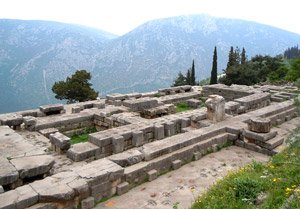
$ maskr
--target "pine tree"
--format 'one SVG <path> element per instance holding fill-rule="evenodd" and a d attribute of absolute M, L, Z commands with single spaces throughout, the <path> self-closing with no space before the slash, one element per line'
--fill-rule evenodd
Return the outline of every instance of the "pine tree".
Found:
<path fill-rule="evenodd" d="M 191 81 L 190 85 L 196 85 L 195 70 L 194 61 L 194 59 L 192 63 L 191 74 L 191 80 L 190 83 Z"/>
<path fill-rule="evenodd" d="M 180 72 L 179 72 L 177 77 L 174 81 L 173 86 L 172 84 L 173 87 L 178 86 L 186 85 L 186 77 Z"/>
<path fill-rule="evenodd" d="M 246 61 L 246 52 L 244 48 L 242 49 L 241 58 L 241 64 L 244 65 L 245 65 Z"/>
<path fill-rule="evenodd" d="M 61 100 L 66 99 L 68 103 L 81 102 L 85 101 L 94 100 L 97 98 L 98 94 L 91 86 L 93 85 L 88 81 L 91 79 L 91 74 L 85 70 L 77 70 L 71 77 L 67 77 L 66 81 L 61 81 L 55 82 L 52 88 L 52 91 L 56 94 L 55 98 Z"/>
<path fill-rule="evenodd" d="M 217 50 L 216 45 L 214 49 L 213 59 L 212 68 L 211 75 L 210 84 L 217 84 Z"/>

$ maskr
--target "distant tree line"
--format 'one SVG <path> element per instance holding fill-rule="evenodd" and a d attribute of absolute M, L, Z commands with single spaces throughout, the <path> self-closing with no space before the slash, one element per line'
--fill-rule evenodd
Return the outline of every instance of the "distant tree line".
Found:
<path fill-rule="evenodd" d="M 298 81 L 300 85 L 300 51 L 297 45 L 284 51 L 283 55 L 272 56 L 264 55 L 257 55 L 248 60 L 245 48 L 239 49 L 241 48 L 231 46 L 228 55 L 228 60 L 226 68 L 222 74 L 218 76 L 217 63 L 217 47 L 214 47 L 211 74 L 210 78 L 199 82 L 201 85 L 206 84 L 211 84 L 222 83 L 226 85 L 238 84 L 241 85 L 252 85 L 268 81 L 268 82 L 289 81 L 293 82 Z M 188 69 L 185 75 L 180 72 L 174 81 L 173 86 L 188 85 L 196 85 L 195 74 L 195 68 L 193 60 L 192 68 Z"/>
<path fill-rule="evenodd" d="M 189 68 L 185 74 L 186 75 L 182 74 L 181 70 L 180 72 L 179 72 L 177 77 L 174 81 L 172 85 L 174 88 L 174 86 L 191 85 L 196 85 L 196 81 L 195 68 L 194 60 L 193 60 L 191 68 Z"/>
<path fill-rule="evenodd" d="M 293 47 L 287 49 L 287 50 L 284 51 L 284 57 L 287 59 L 292 59 L 296 58 L 300 56 L 300 48 L 299 50 L 298 45 Z"/>

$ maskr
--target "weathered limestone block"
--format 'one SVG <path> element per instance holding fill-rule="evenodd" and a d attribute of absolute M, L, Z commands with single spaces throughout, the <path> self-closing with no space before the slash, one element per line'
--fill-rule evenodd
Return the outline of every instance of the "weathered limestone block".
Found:
<path fill-rule="evenodd" d="M 46 129 L 42 129 L 38 131 L 40 133 L 46 137 L 48 138 L 51 136 L 49 135 L 55 133 L 59 131 L 57 128 L 48 128 Z"/>
<path fill-rule="evenodd" d="M 0 185 L 0 194 L 4 193 L 4 189 L 2 185 Z"/>
<path fill-rule="evenodd" d="M 158 171 L 154 169 L 152 170 L 151 170 L 147 172 L 149 182 L 150 181 L 151 181 L 155 180 L 158 176 Z"/>
<path fill-rule="evenodd" d="M 188 118 L 182 118 L 181 121 L 181 128 L 186 128 L 190 126 L 191 124 L 191 120 Z"/>
<path fill-rule="evenodd" d="M 64 182 L 63 183 L 60 179 L 51 177 L 48 177 L 42 180 L 34 181 L 35 182 L 28 184 L 38 193 L 40 202 L 51 202 L 68 201 L 73 199 L 75 195 L 75 191 Z"/>
<path fill-rule="evenodd" d="M 132 166 L 130 165 L 136 164 L 142 161 L 144 157 L 142 153 L 140 151 L 133 149 L 121 153 L 112 155 L 108 157 L 108 159 L 114 162 L 123 167 Z"/>
<path fill-rule="evenodd" d="M 273 138 L 277 135 L 277 131 L 272 131 L 268 133 L 258 133 L 247 130 L 244 130 L 243 132 L 243 136 L 247 139 L 254 143 L 255 141 L 259 141 L 264 142 L 269 140 Z"/>
<path fill-rule="evenodd" d="M 154 137 L 156 140 L 160 140 L 164 138 L 165 136 L 164 126 L 162 125 L 157 124 L 155 125 L 154 126 Z"/>
<path fill-rule="evenodd" d="M 201 102 L 199 100 L 195 99 L 190 99 L 186 101 L 188 106 L 192 108 L 196 109 L 200 106 Z"/>
<path fill-rule="evenodd" d="M 47 115 L 56 114 L 60 114 L 63 109 L 64 111 L 64 106 L 61 104 L 52 104 L 48 105 L 40 106 L 39 108 L 41 112 Z"/>
<path fill-rule="evenodd" d="M 207 107 L 207 117 L 208 119 L 213 121 L 214 123 L 219 122 L 224 120 L 225 116 L 225 100 L 222 96 L 216 95 L 210 95 L 208 99 L 207 99 L 205 103 Z"/>
<path fill-rule="evenodd" d="M 19 177 L 19 174 L 17 170 L 6 158 L 2 157 L 0 157 L 0 185 L 6 185 L 11 184 L 17 181 Z"/>
<path fill-rule="evenodd" d="M 26 208 L 27 209 L 57 209 L 57 207 L 55 203 L 40 203 L 36 204 L 30 207 Z"/>
<path fill-rule="evenodd" d="M 176 160 L 172 162 L 172 169 L 175 170 L 181 167 L 182 163 L 182 161 L 180 160 Z"/>
<path fill-rule="evenodd" d="M 165 135 L 167 137 L 175 135 L 175 123 L 170 121 L 171 122 L 168 122 L 164 125 Z"/>
<path fill-rule="evenodd" d="M 112 138 L 113 152 L 114 153 L 119 153 L 123 151 L 125 146 L 124 139 L 124 137 L 122 136 L 115 136 Z"/>
<path fill-rule="evenodd" d="M 14 129 L 19 127 L 23 122 L 23 116 L 19 114 L 15 114 L 11 113 L 12 114 L 5 114 L 0 117 L 0 125 L 6 125 L 10 127 L 13 127 Z"/>
<path fill-rule="evenodd" d="M 257 117 L 255 118 L 251 118 L 248 124 L 248 129 L 251 131 L 259 133 L 266 133 L 270 132 L 271 124 L 271 123 L 270 119 L 266 118 L 263 118 Z"/>
<path fill-rule="evenodd" d="M 79 106 L 73 106 L 71 111 L 73 112 L 71 113 L 79 113 L 81 111 L 81 107 Z"/>
<path fill-rule="evenodd" d="M 59 132 L 57 132 L 53 134 L 50 134 L 50 142 L 54 145 L 61 149 L 63 151 L 65 151 L 69 149 L 71 145 L 70 142 L 70 138 L 66 136 Z"/>
<path fill-rule="evenodd" d="M 96 157 L 100 155 L 100 153 L 101 149 L 97 146 L 89 142 L 84 142 L 82 143 L 74 144 L 67 152 L 67 157 L 71 159 L 76 162 L 81 161 L 82 161 L 91 157 Z"/>
<path fill-rule="evenodd" d="M 92 209 L 95 205 L 95 198 L 93 197 L 89 197 L 81 201 L 81 208 L 84 209 Z"/>
<path fill-rule="evenodd" d="M 143 145 L 144 143 L 144 139 L 143 132 L 141 131 L 134 131 L 132 134 L 132 142 L 133 146 L 138 147 Z"/>
<path fill-rule="evenodd" d="M 20 178 L 28 178 L 33 177 L 47 173 L 52 167 L 54 164 L 54 157 L 49 155 L 40 155 L 36 156 L 32 156 L 16 158 L 10 160 L 11 164 L 18 170 Z"/>
<path fill-rule="evenodd" d="M 241 105 L 240 104 L 240 103 L 232 101 L 228 101 L 230 102 L 226 102 L 225 105 L 225 111 L 227 114 L 234 115 L 238 114 L 238 111 Z"/>
<path fill-rule="evenodd" d="M 21 186 L 14 190 L 11 190 L 7 192 L 0 194 L 0 208 L 3 209 L 23 209 L 33 205 L 37 203 L 38 201 L 38 194 L 33 190 L 31 186 L 27 185 Z"/>
<path fill-rule="evenodd" d="M 28 129 L 32 130 L 35 125 L 36 125 L 37 121 L 37 119 L 35 117 L 31 116 L 27 116 L 23 117 L 26 130 L 27 129 Z"/>
<path fill-rule="evenodd" d="M 127 193 L 129 190 L 129 183 L 128 182 L 124 182 L 120 184 L 117 186 L 117 194 L 120 195 Z"/>

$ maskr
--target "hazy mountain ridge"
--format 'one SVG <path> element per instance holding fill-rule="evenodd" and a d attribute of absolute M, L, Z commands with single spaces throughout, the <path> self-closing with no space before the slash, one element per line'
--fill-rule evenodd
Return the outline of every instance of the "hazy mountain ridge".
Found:
<path fill-rule="evenodd" d="M 288 47 L 298 44 L 300 40 L 300 35 L 292 33 L 268 26 L 246 21 L 216 18 L 200 15 L 198 16 L 184 16 L 150 21 L 138 27 L 134 30 L 120 37 L 102 31 L 81 26 L 52 22 L 40 21 L 0 20 L 0 112 L 14 111 L 34 107 L 54 101 L 51 89 L 54 82 L 63 79 L 78 69 L 85 69 L 92 72 L 94 88 L 103 94 L 113 92 L 124 92 L 153 90 L 157 88 L 170 85 L 180 69 L 184 72 L 191 64 L 193 58 L 195 60 L 197 79 L 202 79 L 210 75 L 213 48 L 216 44 L 218 48 L 218 68 L 220 72 L 225 66 L 230 45 L 245 47 L 249 57 L 257 53 L 274 55 L 281 53 Z"/>

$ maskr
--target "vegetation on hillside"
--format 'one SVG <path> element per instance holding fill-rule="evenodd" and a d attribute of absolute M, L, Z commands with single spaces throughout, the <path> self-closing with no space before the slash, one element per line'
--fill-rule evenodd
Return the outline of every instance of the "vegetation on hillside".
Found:
<path fill-rule="evenodd" d="M 210 80 L 210 84 L 217 84 L 217 79 L 218 81 L 217 75 L 218 77 L 217 72 L 217 49 L 215 46 L 214 50 L 213 57 L 212 67 Z"/>
<path fill-rule="evenodd" d="M 234 84 L 247 85 L 252 85 L 258 83 L 269 81 L 269 82 L 286 81 L 295 81 L 300 78 L 300 57 L 294 58 L 298 53 L 298 47 L 293 47 L 285 51 L 283 56 L 280 55 L 273 57 L 267 55 L 263 56 L 261 55 L 257 55 L 253 57 L 248 61 L 244 47 L 241 53 L 238 47 L 235 48 L 231 47 L 229 52 L 228 59 L 227 67 L 224 72 L 226 75 L 219 79 L 219 82 L 228 85 Z M 288 61 L 287 57 L 293 57 L 294 59 Z"/>
<path fill-rule="evenodd" d="M 200 196 L 192 206 L 191 209 L 234 208 L 241 209 L 246 208 L 250 209 L 259 208 L 300 208 L 300 127 L 298 127 L 289 138 L 288 142 L 289 146 L 282 152 L 272 157 L 270 161 L 266 164 L 259 163 L 254 161 L 250 164 L 239 169 L 238 171 L 229 173 L 225 178 L 219 181 L 210 188 L 207 192 Z"/>
<path fill-rule="evenodd" d="M 67 103 L 82 102 L 96 99 L 98 95 L 98 91 L 97 93 L 91 86 L 93 85 L 88 81 L 91 79 L 91 74 L 85 70 L 77 70 L 71 77 L 67 77 L 66 81 L 61 81 L 55 82 L 52 88 L 52 91 L 56 94 L 54 98 L 62 100 L 66 99 Z"/>
<path fill-rule="evenodd" d="M 88 136 L 90 133 L 94 133 L 98 131 L 96 129 L 94 126 L 93 128 L 89 128 L 85 130 L 86 131 L 80 134 L 75 134 L 71 136 L 71 144 L 75 144 L 83 142 L 87 142 L 88 140 Z"/>

